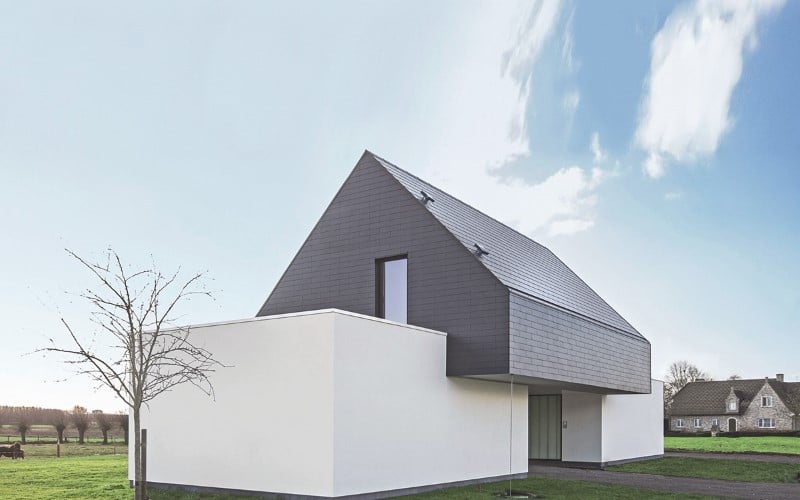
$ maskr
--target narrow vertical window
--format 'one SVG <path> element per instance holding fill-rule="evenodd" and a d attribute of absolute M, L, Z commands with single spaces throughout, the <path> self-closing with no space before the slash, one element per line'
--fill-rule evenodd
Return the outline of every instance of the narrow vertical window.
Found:
<path fill-rule="evenodd" d="M 407 256 L 405 255 L 376 260 L 376 316 L 401 323 L 407 323 Z"/>

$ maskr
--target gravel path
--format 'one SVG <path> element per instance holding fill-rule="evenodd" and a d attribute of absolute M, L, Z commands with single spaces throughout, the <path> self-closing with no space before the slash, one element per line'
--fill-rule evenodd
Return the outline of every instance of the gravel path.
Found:
<path fill-rule="evenodd" d="M 665 452 L 664 457 L 681 457 L 717 459 L 740 460 L 767 462 L 779 463 L 800 464 L 800 455 L 757 454 L 731 453 L 714 453 L 692 452 Z"/>
<path fill-rule="evenodd" d="M 787 483 L 752 483 L 694 478 L 672 477 L 656 475 L 557 467 L 532 464 L 529 467 L 529 477 L 547 477 L 570 480 L 581 480 L 594 482 L 673 492 L 716 496 L 730 498 L 784 500 L 800 500 L 800 483 L 795 484 Z"/>

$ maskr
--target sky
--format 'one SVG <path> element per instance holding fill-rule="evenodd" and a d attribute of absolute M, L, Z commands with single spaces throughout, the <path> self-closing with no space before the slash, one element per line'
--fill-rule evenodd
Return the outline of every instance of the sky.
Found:
<path fill-rule="evenodd" d="M 773 1 L 478 2 L 474 1 L 212 2 L 0 1 L 0 353 L 0 404 L 119 410 L 123 405 L 54 358 L 33 351 L 68 339 L 60 317 L 87 334 L 89 306 L 76 295 L 93 282 L 64 249 L 99 260 L 110 245 L 135 269 L 154 262 L 162 270 L 207 271 L 215 299 L 184 304 L 179 322 L 198 323 L 253 317 L 365 148 L 385 158 L 546 245 L 652 342 L 652 376 L 663 379 L 670 363 L 685 358 L 719 380 L 735 374 L 752 379 L 785 372 L 787 380 L 800 380 L 800 169 L 800 57 L 800 2 Z"/>

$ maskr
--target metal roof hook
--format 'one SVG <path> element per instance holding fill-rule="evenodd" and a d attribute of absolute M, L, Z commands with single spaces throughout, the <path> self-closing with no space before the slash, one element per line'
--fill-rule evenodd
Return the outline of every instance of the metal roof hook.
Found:
<path fill-rule="evenodd" d="M 489 255 L 489 252 L 481 247 L 478 243 L 474 243 L 475 251 L 476 256 L 480 258 L 484 255 Z"/>

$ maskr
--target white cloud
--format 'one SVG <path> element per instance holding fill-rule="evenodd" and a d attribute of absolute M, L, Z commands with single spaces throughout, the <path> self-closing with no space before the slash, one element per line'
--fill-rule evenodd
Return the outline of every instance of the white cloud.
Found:
<path fill-rule="evenodd" d="M 665 172 L 664 160 L 659 154 L 654 152 L 650 152 L 643 165 L 645 172 L 652 178 L 658 178 L 663 176 Z"/>
<path fill-rule="evenodd" d="M 524 11 L 510 13 L 502 19 L 495 4 L 487 5 L 487 11 L 475 17 L 475 26 L 470 28 L 472 45 L 459 47 L 470 58 L 459 62 L 452 85 L 445 85 L 449 92 L 442 97 L 443 107 L 434 123 L 446 123 L 446 127 L 438 126 L 436 133 L 438 148 L 429 155 L 427 172 L 423 175 L 461 199 L 477 207 L 526 234 L 557 235 L 573 234 L 593 226 L 597 187 L 609 176 L 599 168 L 564 167 L 538 183 L 507 175 L 499 176 L 497 168 L 528 156 L 530 152 L 525 117 L 528 112 L 529 98 L 536 85 L 534 68 L 547 43 L 554 38 L 560 18 L 560 4 L 555 2 L 538 2 L 533 5 L 523 4 Z M 563 96 L 562 109 L 567 115 L 574 113 L 580 102 L 580 92 L 570 89 Z M 563 51 L 563 42 L 550 45 L 548 49 Z M 511 40 L 496 35 L 509 32 L 513 34 Z M 499 75 L 495 69 L 498 59 L 502 62 Z M 510 130 L 509 134 L 497 135 L 496 131 Z"/>
<path fill-rule="evenodd" d="M 527 86 L 530 79 L 530 69 L 537 60 L 546 41 L 550 38 L 559 16 L 560 8 L 560 2 L 554 1 L 539 1 L 533 3 L 527 14 L 517 18 L 522 21 L 515 29 L 516 35 L 511 47 L 505 51 L 503 55 L 502 72 L 509 75 L 522 88 Z"/>
<path fill-rule="evenodd" d="M 561 220 L 557 220 L 552 222 L 549 226 L 548 234 L 551 236 L 566 235 L 570 235 L 589 229 L 594 225 L 594 221 L 590 219 L 565 219 Z"/>
<path fill-rule="evenodd" d="M 580 92 L 577 90 L 572 90 L 565 93 L 562 104 L 566 114 L 570 117 L 574 114 L 578 107 L 580 103 Z"/>
<path fill-rule="evenodd" d="M 607 158 L 607 154 L 602 148 L 600 144 L 599 137 L 599 133 L 595 131 L 591 136 L 590 149 L 593 155 L 594 163 L 600 163 L 604 162 Z"/>
<path fill-rule="evenodd" d="M 580 63 L 574 56 L 573 50 L 574 48 L 573 23 L 575 10 L 573 8 L 567 19 L 562 39 L 562 47 L 561 54 L 563 63 L 567 70 L 571 72 L 575 71 L 580 68 Z"/>
<path fill-rule="evenodd" d="M 782 7 L 783 0 L 696 0 L 675 9 L 653 40 L 651 46 L 651 62 L 646 91 L 636 134 L 636 142 L 648 155 L 643 167 L 650 177 L 657 178 L 664 174 L 668 160 L 690 162 L 715 152 L 721 139 L 734 123 L 729 115 L 730 99 L 742 73 L 744 50 L 753 50 L 757 44 L 756 27 L 758 20 Z"/>
<path fill-rule="evenodd" d="M 601 169 L 586 170 L 577 166 L 571 166 L 559 170 L 540 183 L 531 184 L 517 178 L 503 184 L 495 183 L 484 186 L 484 194 L 491 195 L 494 215 L 526 234 L 543 231 L 550 235 L 559 234 L 569 234 L 591 227 L 593 219 L 592 209 L 597 201 L 595 190 L 604 181 L 606 177 Z M 576 225 L 577 219 L 584 222 Z"/>

